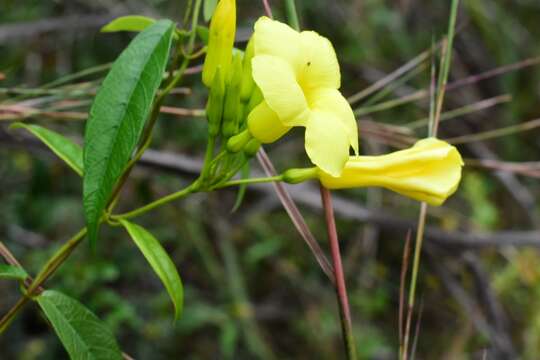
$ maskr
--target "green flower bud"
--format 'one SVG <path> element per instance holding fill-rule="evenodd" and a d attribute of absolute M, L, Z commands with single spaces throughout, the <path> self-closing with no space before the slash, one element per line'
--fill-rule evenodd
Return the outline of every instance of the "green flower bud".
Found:
<path fill-rule="evenodd" d="M 283 174 L 283 181 L 290 184 L 297 184 L 309 180 L 318 178 L 318 170 L 315 166 L 311 168 L 297 168 L 286 170 Z"/>
<path fill-rule="evenodd" d="M 244 146 L 244 153 L 247 157 L 251 157 L 255 155 L 258 151 L 261 145 L 261 144 L 258 140 L 253 138 Z"/>
<path fill-rule="evenodd" d="M 210 89 L 210 93 L 206 109 L 206 113 L 208 121 L 208 131 L 211 136 L 215 136 L 219 133 L 221 125 L 223 113 L 225 92 L 225 87 L 221 69 L 222 68 L 218 67 L 212 82 Z"/>
<path fill-rule="evenodd" d="M 258 105 L 262 102 L 264 98 L 262 93 L 260 89 L 257 87 L 255 87 L 253 92 L 252 93 L 248 103 L 244 110 L 245 116 L 245 117 Z"/>
<path fill-rule="evenodd" d="M 232 72 L 231 80 L 227 87 L 225 98 L 224 112 L 223 117 L 223 126 L 222 131 L 224 136 L 227 138 L 234 135 L 238 132 L 239 119 L 238 112 L 239 114 L 240 96 L 240 88 L 242 77 L 242 53 L 236 53 L 233 59 Z"/>
<path fill-rule="evenodd" d="M 213 14 L 209 30 L 209 39 L 207 52 L 204 64 L 202 78 L 204 83 L 207 87 L 211 86 L 218 67 L 221 67 L 224 78 L 227 78 L 229 72 L 231 67 L 233 45 L 235 36 L 236 26 L 236 0 L 220 0 Z"/>
<path fill-rule="evenodd" d="M 244 57 L 243 64 L 243 68 L 244 70 L 242 80 L 240 95 L 242 102 L 248 102 L 252 94 L 255 85 L 252 74 L 252 66 L 251 61 L 254 55 L 254 37 L 252 36 L 247 45 Z"/>
<path fill-rule="evenodd" d="M 236 153 L 242 150 L 246 145 L 252 138 L 252 137 L 248 130 L 244 130 L 244 131 L 230 138 L 227 142 L 227 150 L 232 153 Z"/>

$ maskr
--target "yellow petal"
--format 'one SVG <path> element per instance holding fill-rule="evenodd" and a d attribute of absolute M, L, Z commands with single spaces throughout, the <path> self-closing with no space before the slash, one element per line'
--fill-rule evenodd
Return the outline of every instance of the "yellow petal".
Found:
<path fill-rule="evenodd" d="M 290 127 L 284 126 L 275 113 L 264 100 L 249 113 L 247 122 L 249 131 L 251 135 L 262 143 L 272 143 L 278 139 L 290 130 Z"/>
<path fill-rule="evenodd" d="M 325 172 L 333 176 L 338 176 L 341 174 L 349 156 L 349 141 L 346 129 L 336 117 L 333 113 L 318 111 L 312 111 L 308 122 L 306 126 L 305 143 L 306 152 L 313 163 Z"/>
<path fill-rule="evenodd" d="M 283 124 L 287 126 L 305 126 L 309 113 L 308 105 L 303 92 L 297 81 L 292 68 L 285 60 L 274 56 L 264 55 L 257 55 L 252 59 L 253 75 L 254 81 L 259 87 L 268 105 L 277 115 Z"/>
<path fill-rule="evenodd" d="M 411 148 L 386 155 L 378 156 L 356 156 L 349 159 L 341 176 L 335 178 L 321 171 L 319 176 L 322 183 L 329 188 L 344 188 L 374 186 L 383 187 L 414 199 L 427 202 L 432 205 L 440 205 L 451 195 L 456 191 L 460 181 L 463 162 L 461 156 L 456 148 L 443 141 L 431 137 L 418 142 Z"/>
<path fill-rule="evenodd" d="M 297 71 L 298 80 L 303 88 L 307 91 L 314 88 L 324 87 L 336 89 L 340 88 L 340 72 L 339 65 L 334 48 L 328 39 L 312 31 L 303 31 L 300 35 L 301 40 L 300 45 L 302 60 L 301 66 Z"/>
<path fill-rule="evenodd" d="M 355 154 L 358 154 L 358 129 L 356 120 L 352 109 L 347 101 L 338 90 L 327 88 L 321 88 L 310 92 L 309 91 L 307 98 L 309 106 L 312 110 L 318 110 L 333 113 L 336 117 L 347 130 L 350 146 L 353 147 Z"/>
<path fill-rule="evenodd" d="M 295 67 L 299 63 L 300 49 L 300 33 L 291 28 L 287 25 L 278 21 L 275 21 L 263 16 L 256 22 L 254 27 L 255 55 L 269 55 L 281 58 L 288 62 L 291 66 Z"/>

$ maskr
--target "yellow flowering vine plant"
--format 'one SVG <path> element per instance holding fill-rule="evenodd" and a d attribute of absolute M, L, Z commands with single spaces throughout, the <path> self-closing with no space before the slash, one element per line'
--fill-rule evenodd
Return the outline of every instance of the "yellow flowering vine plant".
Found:
<path fill-rule="evenodd" d="M 93 251 L 102 244 L 100 228 L 104 226 L 123 228 L 163 284 L 174 306 L 176 320 L 182 315 L 184 301 L 182 280 L 176 266 L 158 240 L 134 219 L 159 207 L 194 193 L 208 192 L 227 187 L 265 182 L 284 182 L 293 184 L 309 181 L 320 182 L 333 262 L 333 280 L 338 294 L 344 338 L 349 358 L 356 358 L 350 315 L 329 190 L 366 187 L 381 187 L 415 200 L 439 207 L 458 189 L 463 161 L 456 147 L 434 137 L 420 140 L 409 148 L 378 156 L 360 155 L 357 121 L 350 104 L 340 91 L 341 77 L 338 59 L 331 41 L 314 31 L 298 31 L 281 22 L 264 15 L 255 22 L 252 35 L 244 50 L 234 47 L 236 28 L 236 0 L 219 0 L 207 28 L 198 24 L 203 0 L 195 0 L 191 11 L 191 22 L 183 28 L 168 20 L 158 20 L 140 16 L 127 16 L 116 19 L 103 28 L 104 32 L 129 31 L 138 33 L 111 67 L 94 99 L 85 128 L 83 148 L 62 135 L 40 126 L 17 123 L 11 127 L 25 129 L 38 138 L 82 177 L 83 203 L 86 225 L 66 242 L 33 277 L 17 261 L 10 261 L 12 277 L 20 281 L 23 296 L 0 320 L 0 335 L 7 330 L 15 317 L 28 302 L 35 301 L 48 319 L 71 358 L 120 359 L 124 356 L 113 335 L 101 321 L 78 301 L 57 291 L 44 289 L 45 283 L 86 237 Z M 195 181 L 183 189 L 128 212 L 117 213 L 122 190 L 133 168 L 151 144 L 153 129 L 159 117 L 161 108 L 173 89 L 181 83 L 192 63 L 204 57 L 201 81 L 209 91 L 205 114 L 208 124 L 208 139 L 203 166 Z M 276 142 L 295 127 L 302 128 L 307 167 L 286 169 L 281 174 L 263 178 L 236 177 L 258 154 L 264 157 L 260 146 Z"/>

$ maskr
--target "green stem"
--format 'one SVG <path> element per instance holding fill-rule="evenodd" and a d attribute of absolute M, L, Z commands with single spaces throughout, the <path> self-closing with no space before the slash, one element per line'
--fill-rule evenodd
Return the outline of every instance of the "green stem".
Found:
<path fill-rule="evenodd" d="M 459 0 L 452 0 L 448 30 L 448 41 L 447 46 L 442 48 L 446 51 L 442 60 L 442 64 L 437 85 L 437 98 L 435 111 L 430 111 L 429 136 L 436 137 L 447 83 L 453 48 L 453 40 L 455 32 L 455 26 L 459 4 Z M 407 360 L 409 353 L 409 343 L 411 326 L 415 300 L 418 273 L 425 228 L 428 205 L 424 202 L 422 202 L 418 221 L 418 225 L 415 244 L 415 248 L 409 293 L 408 304 L 407 308 L 408 312 L 405 330 L 403 351 L 400 355 L 403 360 Z"/>
<path fill-rule="evenodd" d="M 265 183 L 272 182 L 283 181 L 283 175 L 276 175 L 278 176 L 268 177 L 256 178 L 244 179 L 232 180 L 219 185 L 211 189 L 219 189 L 232 186 L 247 184 L 252 184 Z"/>
<path fill-rule="evenodd" d="M 296 30 L 298 31 L 300 30 L 300 26 L 298 17 L 295 4 L 295 0 L 285 0 L 286 10 L 288 21 L 291 26 L 292 27 Z"/>
<path fill-rule="evenodd" d="M 209 135 L 207 146 L 206 148 L 204 160 L 200 178 L 205 182 L 206 181 L 211 168 L 212 168 L 213 161 L 212 160 L 214 153 L 216 142 L 216 137 L 212 135 Z"/>
<path fill-rule="evenodd" d="M 116 221 L 120 219 L 129 219 L 140 216 L 156 208 L 167 204 L 193 193 L 201 191 L 200 185 L 199 181 L 195 181 L 193 184 L 181 190 L 168 195 L 141 207 L 126 213 L 110 216 L 110 220 Z M 211 188 L 207 190 L 221 189 L 227 187 L 235 186 L 245 184 L 252 184 L 274 182 L 283 180 L 282 174 L 274 177 L 243 179 L 229 181 Z"/>
<path fill-rule="evenodd" d="M 110 218 L 115 221 L 122 219 L 130 219 L 144 214 L 156 208 L 171 202 L 188 195 L 199 191 L 199 184 L 197 181 L 189 186 L 179 191 L 166 196 L 152 202 L 144 206 L 129 212 L 117 215 L 112 215 Z"/>
<path fill-rule="evenodd" d="M 421 205 L 415 242 L 415 248 L 410 286 L 407 309 L 407 317 L 404 335 L 404 341 L 403 350 L 400 358 L 406 360 L 408 357 L 408 353 L 410 334 L 412 319 L 412 314 L 415 302 L 415 297 L 419 268 L 424 231 L 427 212 L 427 204 L 423 201 Z"/>

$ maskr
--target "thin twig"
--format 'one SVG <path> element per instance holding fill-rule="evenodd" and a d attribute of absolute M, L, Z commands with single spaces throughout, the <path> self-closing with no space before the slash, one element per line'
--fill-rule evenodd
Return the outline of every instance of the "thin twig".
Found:
<path fill-rule="evenodd" d="M 344 273 L 343 269 L 335 220 L 331 196 L 330 191 L 321 184 L 320 185 L 321 198 L 324 210 L 329 242 L 332 255 L 334 270 L 334 274 L 336 281 L 336 289 L 338 300 L 344 344 L 347 351 L 347 359 L 352 360 L 357 359 L 357 352 L 352 327 L 352 323 Z"/>
<path fill-rule="evenodd" d="M 404 350 L 404 320 L 405 294 L 405 290 L 407 270 L 409 265 L 410 250 L 411 242 L 411 233 L 410 229 L 407 233 L 406 239 L 403 252 L 402 264 L 400 277 L 399 300 L 399 314 L 398 316 L 399 338 L 400 349 L 399 353 L 401 358 Z"/>
<path fill-rule="evenodd" d="M 266 14 L 269 18 L 273 19 L 273 16 L 271 8 L 269 4 L 268 0 L 262 0 L 264 8 Z"/>
<path fill-rule="evenodd" d="M 282 183 L 278 182 L 273 182 L 272 184 L 277 195 L 299 233 L 307 244 L 314 255 L 321 268 L 333 283 L 335 283 L 334 271 L 331 264 L 327 259 L 300 212 L 298 208 L 292 199 L 291 196 Z M 263 148 L 256 155 L 267 176 L 272 177 L 278 175 L 274 167 Z"/>
<path fill-rule="evenodd" d="M 8 264 L 22 268 L 22 266 L 7 247 L 1 240 L 0 243 L 0 254 Z"/>
<path fill-rule="evenodd" d="M 530 130 L 540 127 L 540 118 L 539 118 L 519 124 L 487 131 L 475 134 L 464 135 L 446 139 L 444 140 L 452 144 L 461 144 L 497 138 L 513 134 Z"/>

